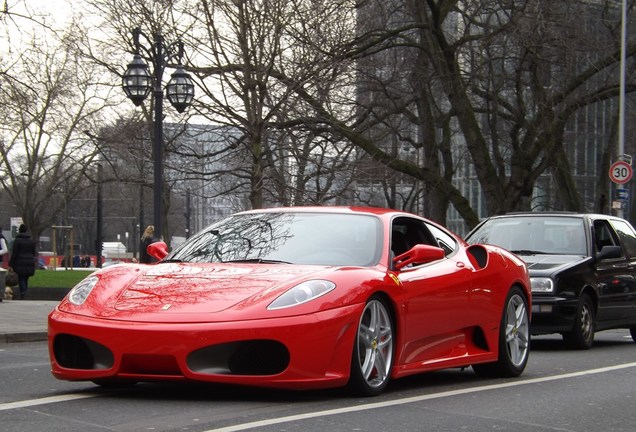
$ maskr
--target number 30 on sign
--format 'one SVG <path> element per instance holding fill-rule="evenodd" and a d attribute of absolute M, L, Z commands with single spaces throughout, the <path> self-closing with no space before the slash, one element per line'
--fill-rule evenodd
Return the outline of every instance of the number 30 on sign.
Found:
<path fill-rule="evenodd" d="M 631 179 L 633 175 L 633 171 L 631 165 L 624 161 L 617 161 L 612 164 L 609 170 L 609 176 L 611 181 L 618 184 L 623 184 L 627 183 Z"/>

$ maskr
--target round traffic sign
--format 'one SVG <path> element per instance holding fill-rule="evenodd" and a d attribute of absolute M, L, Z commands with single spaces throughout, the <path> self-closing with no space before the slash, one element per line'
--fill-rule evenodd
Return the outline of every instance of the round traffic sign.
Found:
<path fill-rule="evenodd" d="M 618 184 L 623 184 L 627 183 L 631 179 L 633 175 L 633 171 L 631 165 L 624 161 L 617 161 L 612 164 L 609 170 L 609 176 L 611 181 Z"/>

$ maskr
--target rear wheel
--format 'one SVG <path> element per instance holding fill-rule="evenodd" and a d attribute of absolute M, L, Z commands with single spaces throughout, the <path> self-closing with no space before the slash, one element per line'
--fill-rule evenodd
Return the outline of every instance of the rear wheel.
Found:
<path fill-rule="evenodd" d="M 591 297 L 586 294 L 582 294 L 579 301 L 573 329 L 569 332 L 563 334 L 563 339 L 566 345 L 570 348 L 584 350 L 589 349 L 593 346 L 595 327 L 595 312 Z"/>
<path fill-rule="evenodd" d="M 472 365 L 477 374 L 485 376 L 514 377 L 521 375 L 525 368 L 528 360 L 530 339 L 529 326 L 529 313 L 526 299 L 521 289 L 514 287 L 509 292 L 502 315 L 499 332 L 499 348 L 498 361 L 491 363 Z"/>
<path fill-rule="evenodd" d="M 358 324 L 357 334 L 353 349 L 349 386 L 354 393 L 366 396 L 375 396 L 380 394 L 388 385 L 393 362 L 394 334 L 391 316 L 386 302 L 379 296 L 372 296 L 366 304 Z"/>

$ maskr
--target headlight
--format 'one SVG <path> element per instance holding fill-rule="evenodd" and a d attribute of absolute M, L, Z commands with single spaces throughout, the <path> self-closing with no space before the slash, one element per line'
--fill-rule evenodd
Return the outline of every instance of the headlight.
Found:
<path fill-rule="evenodd" d="M 534 278 L 530 278 L 532 292 L 543 293 L 549 293 L 553 292 L 554 288 L 554 283 L 551 278 L 541 277 Z"/>
<path fill-rule="evenodd" d="M 70 292 L 68 296 L 68 300 L 73 304 L 78 305 L 82 305 L 96 284 L 99 280 L 99 278 L 95 276 L 89 276 L 83 280 L 73 288 Z"/>
<path fill-rule="evenodd" d="M 313 280 L 309 281 L 306 281 L 290 289 L 275 300 L 268 306 L 268 310 L 272 310 L 286 308 L 305 303 L 321 296 L 333 290 L 336 286 L 334 283 L 326 280 Z"/>

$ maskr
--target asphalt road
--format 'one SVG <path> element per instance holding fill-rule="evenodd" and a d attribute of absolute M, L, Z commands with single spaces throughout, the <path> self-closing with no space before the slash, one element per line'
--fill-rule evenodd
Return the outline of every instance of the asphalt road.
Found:
<path fill-rule="evenodd" d="M 570 351 L 563 348 L 558 337 L 534 338 L 528 368 L 520 378 L 507 380 L 478 378 L 470 369 L 441 371 L 394 381 L 386 393 L 376 398 L 351 398 L 343 390 L 288 392 L 209 385 L 175 384 L 141 384 L 126 390 L 105 390 L 88 383 L 69 383 L 55 380 L 49 373 L 45 342 L 0 344 L 0 431 L 60 432 L 157 431 L 227 432 L 244 430 L 321 432 L 332 431 L 489 431 L 542 432 L 547 431 L 616 432 L 636 430 L 636 345 L 626 331 L 611 331 L 597 334 L 595 347 L 589 351 Z"/>

